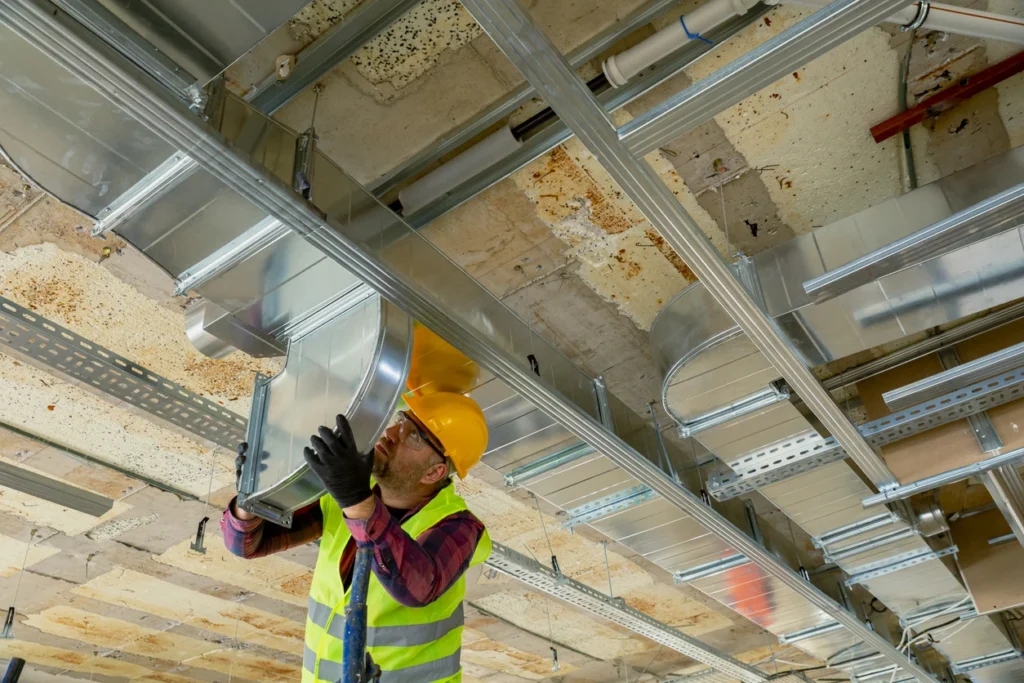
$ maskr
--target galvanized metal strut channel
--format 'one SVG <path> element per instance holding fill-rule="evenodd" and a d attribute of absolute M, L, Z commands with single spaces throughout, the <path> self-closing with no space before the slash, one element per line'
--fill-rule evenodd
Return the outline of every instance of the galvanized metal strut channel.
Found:
<path fill-rule="evenodd" d="M 494 543 L 494 550 L 486 564 L 539 590 L 625 627 L 658 643 L 712 667 L 718 672 L 747 683 L 761 683 L 770 677 L 767 673 L 733 658 L 649 616 L 537 562 L 499 543 Z"/>
<path fill-rule="evenodd" d="M 922 681 L 932 681 L 927 671 L 898 652 L 890 643 L 864 627 L 858 620 L 691 493 L 681 488 L 649 460 L 578 407 L 550 388 L 526 363 L 503 349 L 485 332 L 401 275 L 367 244 L 339 232 L 288 187 L 251 166 L 180 104 L 155 93 L 134 74 L 92 48 L 89 42 L 31 0 L 6 0 L 0 7 L 0 21 L 137 118 L 157 136 L 188 154 L 232 189 L 284 223 L 505 382 L 511 388 L 674 505 L 774 577 L 851 630 L 858 637 Z M 558 74 L 570 88 L 580 83 L 517 3 L 465 2 L 493 37 L 499 25 L 510 35 L 523 32 L 526 62 L 553 55 Z M 657 227 L 673 237 L 672 244 L 679 249 L 706 281 L 724 276 L 738 287 L 712 249 L 699 237 L 698 229 L 669 194 L 657 194 L 659 204 L 672 203 L 679 213 L 666 206 L 657 212 Z M 723 298 L 727 308 L 741 310 L 744 324 L 766 346 L 781 340 L 763 329 L 771 324 L 760 314 L 749 317 L 750 298 L 728 284 L 715 283 L 729 295 Z M 633 168 L 643 187 L 653 188 L 661 182 L 648 171 Z M 549 102 L 561 89 L 540 88 L 548 79 L 530 78 Z M 595 147 L 590 131 L 573 119 L 571 124 L 588 144 Z M 681 235 L 665 222 L 675 220 L 688 226 L 689 234 Z M 638 185 L 618 173 L 622 185 L 634 194 Z M 785 355 L 780 360 L 786 376 L 795 375 Z M 801 365 L 802 385 L 814 380 Z M 598 113 L 592 99 L 583 100 L 592 115 Z M 847 423 L 834 425 L 846 435 L 852 427 Z M 564 101 L 555 106 L 565 119 Z M 605 161 L 607 146 L 596 149 Z M 502 39 L 501 48 L 508 53 L 511 46 Z M 578 95 L 589 99 L 589 90 Z M 611 127 L 605 116 L 601 125 Z M 642 208 L 653 208 L 644 200 Z M 718 267 L 707 265 L 712 258 Z"/>

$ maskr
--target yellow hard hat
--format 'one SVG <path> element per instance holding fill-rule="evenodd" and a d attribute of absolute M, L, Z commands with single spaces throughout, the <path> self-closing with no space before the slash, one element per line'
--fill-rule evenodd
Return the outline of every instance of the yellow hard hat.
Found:
<path fill-rule="evenodd" d="M 479 372 L 478 365 L 418 321 L 414 325 L 413 346 L 409 371 L 406 382 L 407 390 L 421 395 L 438 392 L 453 392 L 461 395 L 474 388 Z"/>
<path fill-rule="evenodd" d="M 464 395 L 452 392 L 437 392 L 424 395 L 408 393 L 403 397 L 413 413 L 441 443 L 447 457 L 451 459 L 460 478 L 464 478 L 470 469 L 481 460 L 488 444 L 488 429 L 483 412 L 476 401 Z"/>

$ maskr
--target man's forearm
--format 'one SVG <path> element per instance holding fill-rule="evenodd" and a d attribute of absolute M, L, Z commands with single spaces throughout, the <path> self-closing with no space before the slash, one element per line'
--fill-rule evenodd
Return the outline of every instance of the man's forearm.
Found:
<path fill-rule="evenodd" d="M 469 511 L 452 514 L 414 540 L 389 513 L 383 503 L 375 495 L 373 511 L 366 520 L 347 518 L 346 522 L 358 545 L 374 547 L 373 571 L 387 592 L 399 603 L 409 607 L 420 607 L 431 603 L 461 577 L 468 565 L 483 531 L 483 525 Z"/>
<path fill-rule="evenodd" d="M 317 539 L 322 535 L 323 519 L 319 503 L 315 503 L 293 513 L 293 525 L 289 530 L 250 514 L 247 519 L 237 515 L 239 511 L 233 499 L 221 518 L 221 528 L 226 548 L 233 554 L 246 559 L 255 559 L 309 543 Z"/>

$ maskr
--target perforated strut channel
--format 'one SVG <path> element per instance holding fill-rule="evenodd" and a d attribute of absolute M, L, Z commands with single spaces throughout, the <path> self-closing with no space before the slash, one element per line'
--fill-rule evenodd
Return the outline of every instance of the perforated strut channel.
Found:
<path fill-rule="evenodd" d="M 859 430 L 870 445 L 881 446 L 1014 400 L 1024 396 L 1024 367 L 972 384 L 944 395 L 860 426 Z M 736 464 L 742 464 L 742 471 L 732 474 L 713 474 L 708 481 L 708 491 L 715 499 L 722 501 L 846 457 L 846 453 L 834 438 L 824 438 L 814 433 L 768 447 L 741 459 Z"/>
<path fill-rule="evenodd" d="M 0 342 L 59 372 L 85 383 L 203 438 L 233 450 L 241 442 L 245 440 L 247 420 L 163 377 L 103 347 L 88 340 L 5 298 L 0 297 Z"/>
<path fill-rule="evenodd" d="M 580 524 L 588 523 L 608 516 L 654 499 L 658 496 L 647 486 L 639 484 L 598 499 L 567 511 L 569 519 L 563 522 L 563 528 L 571 529 Z"/>
<path fill-rule="evenodd" d="M 958 550 L 957 546 L 951 546 L 938 551 L 927 550 L 923 551 L 916 550 L 896 555 L 877 562 L 868 564 L 856 569 L 844 583 L 848 587 L 865 582 L 871 579 L 887 575 L 929 561 L 936 560 L 951 554 L 955 554 Z"/>
<path fill-rule="evenodd" d="M 486 564 L 536 589 L 609 620 L 658 643 L 712 667 L 717 671 L 748 683 L 760 683 L 768 679 L 767 674 L 709 646 L 639 611 L 627 606 L 588 586 L 558 573 L 534 560 L 498 543 L 494 543 L 494 549 Z"/>

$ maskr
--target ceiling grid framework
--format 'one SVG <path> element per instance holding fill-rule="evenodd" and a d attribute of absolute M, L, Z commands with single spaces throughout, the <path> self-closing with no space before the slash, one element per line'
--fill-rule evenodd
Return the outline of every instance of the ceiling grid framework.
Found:
<path fill-rule="evenodd" d="M 636 343 L 627 355 L 606 339 L 608 330 L 618 327 L 627 338 L 636 331 L 634 326 L 628 319 L 615 320 L 615 308 L 629 315 L 638 327 L 644 328 L 654 316 L 647 311 L 656 311 L 662 297 L 667 299 L 675 285 L 666 285 L 666 290 L 663 296 L 660 291 L 654 295 L 652 287 L 637 286 L 636 282 L 626 287 L 616 285 L 602 290 L 605 286 L 600 279 L 599 270 L 603 269 L 603 264 L 596 263 L 590 272 L 581 279 L 577 273 L 584 272 L 578 265 L 579 255 L 566 250 L 566 246 L 560 239 L 553 237 L 545 239 L 543 232 L 537 231 L 535 235 L 531 235 L 528 249 L 524 251 L 516 244 L 510 251 L 517 252 L 517 257 L 499 265 L 499 267 L 491 271 L 475 273 L 471 270 L 471 274 L 481 280 L 491 292 L 500 297 L 523 317 L 537 316 L 534 322 L 545 337 L 552 333 L 565 335 L 557 338 L 559 342 L 559 349 L 568 355 L 573 362 L 585 363 L 585 367 L 593 373 L 594 367 L 589 364 L 591 360 L 597 367 L 598 371 L 611 370 L 612 385 L 617 393 L 619 386 L 628 389 L 628 397 L 637 409 L 650 399 L 646 387 L 651 383 L 648 379 L 657 381 L 657 370 L 630 373 L 629 368 L 644 368 L 654 365 L 646 348 L 646 340 Z M 423 232 L 432 241 L 438 237 L 438 245 L 459 263 L 463 264 L 468 260 L 481 259 L 485 261 L 491 258 L 494 252 L 503 249 L 506 245 L 500 241 L 490 241 L 482 240 L 481 247 L 478 251 L 460 249 L 462 245 L 457 237 L 459 232 L 468 221 L 472 223 L 472 211 L 481 209 L 480 203 L 486 206 L 486 202 L 492 202 L 491 206 L 504 210 L 508 204 L 499 203 L 495 204 L 495 197 L 501 197 L 523 203 L 525 210 L 511 215 L 515 217 L 509 219 L 509 225 L 519 226 L 522 221 L 537 221 L 542 229 L 553 227 L 542 218 L 539 222 L 537 216 L 530 216 L 530 200 L 539 204 L 552 201 L 544 196 L 544 192 L 530 186 L 529 178 L 520 172 L 515 182 L 507 181 L 488 191 L 481 197 L 446 215 L 434 225 L 428 226 Z M 502 645 L 497 642 L 489 642 L 486 636 L 481 637 L 481 632 L 470 629 L 474 634 L 463 644 L 467 648 L 471 648 L 474 653 L 472 657 L 464 655 L 464 659 L 472 666 L 467 665 L 467 680 L 492 678 L 497 681 L 495 670 L 511 671 L 515 669 L 514 665 L 506 659 L 503 664 L 498 665 L 495 653 L 501 651 Z M 440 59 L 427 67 L 412 80 L 407 83 L 399 81 L 390 83 L 388 87 L 396 88 L 389 96 L 389 106 L 393 112 L 401 111 L 403 99 L 411 92 L 415 92 L 417 88 L 424 88 L 423 83 L 436 79 L 437 74 L 446 72 L 453 63 L 451 59 L 453 54 L 465 54 L 468 50 L 452 47 L 448 52 L 442 51 Z M 171 558 L 172 548 L 163 553 L 168 556 L 166 566 L 205 576 L 215 576 L 224 578 L 228 584 L 233 583 L 229 579 L 230 573 L 225 573 L 224 569 L 217 569 L 217 559 L 214 564 L 204 563 L 187 549 L 188 538 L 183 540 L 179 537 L 175 541 L 177 549 Z M 531 680 L 536 680 L 550 676 L 550 661 L 545 659 L 545 643 L 543 639 L 543 628 L 535 628 L 535 632 L 539 637 L 531 645 L 535 654 L 521 651 L 513 657 L 521 663 L 532 657 L 532 662 L 529 666 L 522 664 L 520 674 Z M 296 590 L 296 582 L 302 583 L 302 572 L 288 578 L 283 577 L 288 574 L 287 569 L 280 580 L 270 577 L 255 579 L 251 582 L 249 589 L 264 595 L 275 590 L 278 597 L 288 603 L 294 603 L 296 618 L 301 610 L 301 599 L 293 595 L 282 590 L 287 583 L 289 590 Z M 658 255 L 654 258 L 663 258 L 677 268 L 670 258 L 671 248 L 658 246 L 659 235 L 650 228 L 640 228 L 640 232 L 624 233 L 621 239 L 623 247 L 638 253 L 646 251 Z M 567 316 L 558 314 L 559 309 L 555 306 L 579 306 L 581 313 L 585 311 L 586 315 L 599 315 L 595 312 L 600 310 L 602 316 L 610 312 L 611 326 L 601 330 L 600 336 L 584 331 L 585 325 L 578 325 L 578 330 L 568 323 Z M 566 669 L 563 673 L 570 677 L 565 680 L 599 680 L 597 675 L 604 675 L 608 672 L 594 668 L 594 661 L 563 652 L 563 659 L 566 663 Z M 136 678 L 140 680 L 148 680 L 153 676 L 162 677 L 166 681 L 177 680 L 182 677 L 169 673 L 147 674 L 152 662 L 140 662 L 136 664 L 125 663 L 119 670 L 117 662 L 107 665 L 107 673 L 111 673 L 116 669 L 126 678 Z M 147 528 L 154 529 L 153 524 L 161 525 L 159 514 L 154 520 L 153 514 L 144 509 L 132 512 L 136 517 L 129 517 L 124 513 L 121 518 L 127 521 L 133 519 L 138 522 L 126 523 L 127 534 L 126 539 L 141 538 Z M 784 10 L 775 10 L 765 18 L 771 20 L 748 27 L 743 33 L 744 40 L 749 40 L 751 34 L 773 30 L 782 30 L 792 25 L 792 15 L 788 16 Z M 292 121 L 308 120 L 308 107 L 309 99 L 302 97 L 293 105 L 289 105 L 282 110 L 282 115 Z M 661 183 L 663 179 L 670 183 L 678 181 L 671 176 L 675 172 L 667 174 L 660 170 L 662 166 L 674 166 L 678 165 L 674 159 L 671 164 L 665 161 L 669 155 L 659 152 L 652 155 L 651 162 L 659 167 L 661 178 L 651 175 L 650 180 Z M 620 261 L 614 259 L 616 268 L 621 265 L 624 274 L 628 274 L 635 263 L 646 268 L 653 263 L 627 253 Z M 731 210 L 718 212 L 706 208 L 715 202 L 708 202 L 709 197 L 705 196 L 701 202 L 710 217 L 720 225 L 726 220 L 737 220 Z M 604 174 L 598 164 L 594 163 L 592 157 L 582 163 L 578 158 L 573 161 L 590 174 Z M 338 129 L 336 119 L 330 126 L 330 132 L 325 136 L 330 140 L 333 150 L 339 152 L 341 157 L 352 153 L 347 150 L 338 148 L 334 134 Z M 878 48 L 875 53 L 884 53 L 884 32 L 874 28 L 871 32 L 871 39 Z M 641 647 L 630 660 L 634 663 L 633 673 L 637 674 L 644 670 L 643 662 L 649 658 L 641 654 Z M 668 274 L 657 268 L 650 268 L 645 276 L 659 282 L 668 279 Z M 700 163 L 707 163 L 717 175 L 717 157 L 710 153 L 701 153 L 704 158 Z M 88 671 L 99 664 L 88 658 L 75 664 L 78 671 Z M 579 142 L 573 142 L 564 147 L 558 147 L 552 157 L 558 154 L 560 150 L 575 149 L 587 154 Z M 627 601 L 638 600 L 638 605 L 643 604 L 645 594 L 643 590 L 627 595 Z M 389 168 L 387 158 L 389 153 L 386 149 L 378 159 L 370 163 L 381 164 L 380 168 Z M 526 273 L 528 267 L 533 265 L 534 260 L 540 261 L 538 270 L 539 274 L 534 277 L 528 277 Z M 593 582 L 587 581 L 595 587 L 603 587 L 603 575 L 598 571 Z M 706 233 L 718 227 L 701 220 L 700 229 Z M 413 306 L 421 306 L 420 311 L 428 311 L 432 303 L 421 300 Z M 527 547 L 531 544 L 538 553 L 543 547 L 538 538 L 534 538 Z M 338 80 L 328 89 L 337 91 L 348 87 Z M 712 233 L 716 248 L 722 249 L 720 234 Z M 687 197 L 682 197 L 683 203 L 692 214 L 697 203 L 687 204 Z M 458 116 L 472 115 L 472 105 L 459 112 Z M 440 239 L 443 230 L 452 231 L 447 235 L 448 243 L 444 245 Z M 638 104 L 632 111 L 642 118 L 644 108 Z M 628 118 L 616 118 L 617 125 L 630 125 Z M 479 53 L 481 39 L 471 39 L 472 44 Z M 707 123 L 690 135 L 699 135 L 701 129 L 718 124 Z M 463 337 L 465 343 L 479 343 L 480 337 L 473 341 L 471 337 Z M 706 522 L 714 522 L 714 516 L 699 515 Z M 495 527 L 499 529 L 504 522 L 504 518 L 494 520 Z M 576 427 L 589 431 L 589 426 L 584 423 L 577 422 Z M 49 623 L 45 618 L 36 617 L 36 625 Z M 641 477 L 658 476 L 657 472 L 646 471 Z M 223 665 L 224 659 L 220 663 L 212 662 L 210 670 Z M 769 177 L 761 181 L 770 186 L 775 181 Z M 660 660 L 662 656 L 652 651 L 653 658 L 649 661 Z M 47 557 L 39 556 L 39 562 L 54 562 Z M 730 194 L 730 182 L 725 184 L 725 196 Z M 756 556 L 759 551 L 757 547 L 750 547 L 751 554 Z M 725 45 L 726 49 L 737 48 L 735 42 Z M 887 679 L 892 670 L 887 668 L 882 675 Z M 406 132 L 396 132 L 395 140 L 400 139 Z M 478 498 L 473 501 L 472 505 L 481 505 L 483 500 Z M 605 442 L 605 446 L 615 449 L 619 445 Z M 848 471 L 845 464 L 837 463 L 832 467 L 840 467 Z M 72 546 L 64 544 L 65 552 L 72 552 Z M 195 637 L 195 633 L 186 631 L 184 637 Z M 677 498 L 676 502 L 688 506 L 688 502 Z M 549 526 L 554 526 L 558 522 L 549 518 Z M 492 356 L 491 361 L 501 364 L 501 360 Z M 624 381 L 620 376 L 630 374 L 628 381 Z M 523 189 L 530 198 L 523 201 Z M 801 81 L 794 73 L 793 79 L 797 84 Z M 515 367 L 506 365 L 506 370 L 515 371 Z M 599 239 L 596 243 L 599 249 L 604 247 Z M 740 103 L 731 109 L 742 108 L 744 103 Z M 732 536 L 741 543 L 745 542 L 743 538 Z M 728 534 L 729 530 L 719 526 L 720 530 Z M 669 489 L 659 488 L 659 492 L 666 493 Z M 655 613 L 659 610 L 652 605 L 650 609 Z M 492 634 L 497 632 L 491 624 L 490 628 Z M 1010 91 L 1010 104 L 1015 93 Z M 571 346 L 575 344 L 577 348 L 566 348 L 567 343 Z M 326 111 L 331 115 L 333 107 L 329 107 Z M 764 173 L 758 169 L 755 174 L 759 176 Z M 401 284 L 393 291 L 401 292 Z M 780 190 L 786 181 L 779 181 Z M 565 560 L 560 549 L 559 556 L 561 560 Z M 493 51 L 489 60 L 494 64 Z M 182 574 L 174 574 L 177 579 L 181 579 Z M 89 635 L 79 632 L 79 638 Z M 54 657 L 55 653 L 43 656 L 44 660 L 48 656 Z M 543 168 L 544 159 L 537 163 Z M 857 558 L 866 562 L 867 556 Z M 642 611 L 650 613 L 647 607 L 643 607 Z M 506 648 L 505 652 L 511 656 L 512 652 Z M 960 662 L 964 667 L 968 666 L 968 662 Z M 382 4 L 377 10 L 387 9 Z M 32 581 L 43 581 L 38 576 Z M 254 597 L 258 601 L 263 598 L 258 595 Z M 595 553 L 591 546 L 587 552 Z M 859 41 L 859 46 L 869 41 Z M 802 14 L 795 17 L 798 19 L 807 14 Z M 722 192 L 722 184 L 716 190 Z M 600 296 L 596 296 L 593 290 L 597 290 Z M 148 572 L 155 571 L 155 568 L 145 570 Z M 863 669 L 864 676 L 868 673 L 867 669 Z M 243 570 L 247 577 L 250 571 Z M 851 116 L 862 116 L 863 112 Z M 869 195 L 875 199 L 880 195 Z M 697 65 L 702 68 L 706 62 Z M 519 189 L 513 186 L 519 182 Z M 131 246 L 124 251 L 131 252 Z M 685 279 L 685 273 L 678 273 Z M 695 159 L 691 165 L 697 166 Z M 119 248 L 117 256 L 122 256 Z M 229 494 L 227 490 L 220 495 Z M 514 78 L 507 82 L 516 82 Z M 606 183 L 611 187 L 615 183 Z M 657 295 L 657 304 L 653 303 Z M 610 361 L 614 365 L 605 365 Z M 48 614 L 57 614 L 51 610 Z M 52 657 L 49 661 L 58 661 Z M 771 29 L 774 22 L 776 29 Z M 36 654 L 43 654 L 41 649 Z M 229 561 L 227 556 L 222 560 Z M 443 125 L 451 125 L 446 121 Z M 678 280 L 670 280 L 674 284 Z M 247 401 L 247 397 L 243 397 L 243 401 Z M 537 529 L 533 529 L 535 537 Z M 477 222 L 478 226 L 485 223 Z M 588 576 L 596 573 L 591 571 Z M 73 324 L 70 329 L 76 329 Z M 557 228 L 553 233 L 558 234 Z M 343 22 L 337 26 L 344 26 Z M 202 675 L 209 677 L 209 673 Z M 389 112 L 388 116 L 395 115 Z M 54 628 L 50 625 L 45 628 Z M 358 13 L 352 17 L 358 17 Z M 492 602 L 490 604 L 501 604 Z M 287 598 L 292 595 L 292 599 Z"/>

